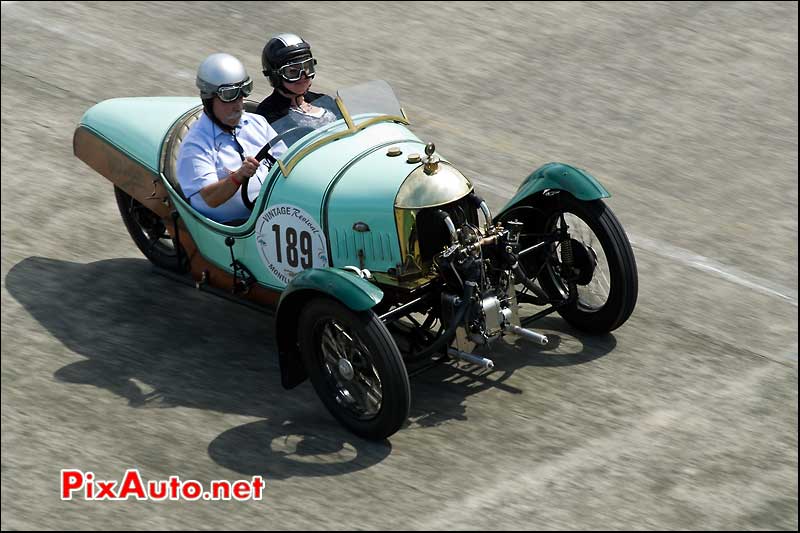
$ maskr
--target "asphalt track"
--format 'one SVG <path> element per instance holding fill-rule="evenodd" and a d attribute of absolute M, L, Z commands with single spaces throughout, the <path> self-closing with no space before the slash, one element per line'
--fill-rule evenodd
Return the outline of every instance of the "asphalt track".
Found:
<path fill-rule="evenodd" d="M 2 529 L 734 529 L 798 529 L 797 80 L 797 3 L 190 3 L 2 2 Z M 584 336 L 553 316 L 538 325 L 555 341 L 545 349 L 522 343 L 495 351 L 496 371 L 486 375 L 452 365 L 415 377 L 410 425 L 381 445 L 350 436 L 327 414 L 308 383 L 288 393 L 280 388 L 272 322 L 262 314 L 155 275 L 128 237 L 118 215 L 110 184 L 72 155 L 71 134 L 82 113 L 95 102 L 119 96 L 191 95 L 195 68 L 208 53 L 223 50 L 239 56 L 257 81 L 256 97 L 267 93 L 258 58 L 267 35 L 294 30 L 311 42 L 321 67 L 314 87 L 326 92 L 367 79 L 385 79 L 394 87 L 419 134 L 473 178 L 493 209 L 499 208 L 531 170 L 549 161 L 571 162 L 595 174 L 614 196 L 608 201 L 633 241 L 641 281 L 638 306 L 626 325 L 602 338 Z M 145 479 L 237 480 L 260 474 L 268 481 L 262 501 L 95 502 L 59 499 L 59 472 L 63 467 L 95 472 L 96 479 L 119 480 L 127 468 L 138 468 Z"/>

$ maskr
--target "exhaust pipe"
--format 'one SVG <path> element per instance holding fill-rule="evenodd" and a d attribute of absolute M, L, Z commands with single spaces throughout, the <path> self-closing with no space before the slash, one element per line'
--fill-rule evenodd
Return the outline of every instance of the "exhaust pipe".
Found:
<path fill-rule="evenodd" d="M 450 235 L 452 245 L 458 244 L 458 235 L 455 227 L 451 219 L 447 213 L 442 210 L 438 210 L 437 212 L 442 219 L 446 226 Z"/>
<path fill-rule="evenodd" d="M 494 364 L 492 360 L 464 352 L 451 347 L 448 350 L 448 354 L 458 359 L 490 370 L 494 368 Z"/>
<path fill-rule="evenodd" d="M 511 333 L 515 334 L 532 341 L 540 345 L 545 346 L 550 342 L 546 336 L 519 326 L 512 324 L 507 324 L 507 328 Z"/>

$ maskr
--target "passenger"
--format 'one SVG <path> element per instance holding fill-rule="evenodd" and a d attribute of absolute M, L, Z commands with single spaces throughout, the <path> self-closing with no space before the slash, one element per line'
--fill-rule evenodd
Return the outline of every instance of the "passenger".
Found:
<path fill-rule="evenodd" d="M 262 101 L 255 112 L 267 119 L 280 133 L 296 126 L 305 126 L 315 129 L 332 122 L 339 118 L 330 98 L 323 99 L 332 109 L 311 104 L 316 100 L 327 95 L 308 91 L 315 76 L 315 66 L 318 62 L 313 58 L 310 45 L 296 34 L 284 33 L 272 37 L 266 44 L 262 52 L 262 62 L 263 72 L 274 89 L 271 95 Z"/>
<path fill-rule="evenodd" d="M 244 112 L 244 98 L 252 92 L 253 83 L 242 63 L 230 54 L 216 53 L 207 57 L 198 68 L 196 81 L 205 111 L 190 130 L 180 147 L 177 164 L 177 174 L 183 193 L 195 209 L 212 220 L 225 223 L 248 218 L 252 212 L 244 204 L 239 187 L 244 187 L 248 192 L 249 199 L 257 197 L 261 185 L 270 168 L 269 157 L 260 162 L 253 157 L 277 134 L 262 116 Z M 281 143 L 269 150 L 273 157 L 279 157 L 287 147 Z"/>

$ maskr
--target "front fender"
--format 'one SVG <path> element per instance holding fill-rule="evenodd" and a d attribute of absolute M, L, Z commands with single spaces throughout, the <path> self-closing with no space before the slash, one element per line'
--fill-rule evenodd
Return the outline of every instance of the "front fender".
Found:
<path fill-rule="evenodd" d="M 568 192 L 580 200 L 587 201 L 610 197 L 610 193 L 600 184 L 598 180 L 585 171 L 563 163 L 552 162 L 539 167 L 524 180 L 511 200 L 501 209 L 496 218 L 501 218 L 504 213 L 531 196 L 547 189 L 556 189 Z"/>
<path fill-rule="evenodd" d="M 354 311 L 364 311 L 370 309 L 382 300 L 383 296 L 382 290 L 368 281 L 357 276 L 353 273 L 339 269 L 327 267 L 305 270 L 294 277 L 282 294 L 277 310 L 278 316 L 284 302 L 290 299 L 295 292 L 311 290 L 323 293 L 339 301 Z"/>
<path fill-rule="evenodd" d="M 382 290 L 366 280 L 361 278 L 350 272 L 333 268 L 320 268 L 306 270 L 295 276 L 282 294 L 276 312 L 276 334 L 278 347 L 282 384 L 287 389 L 293 388 L 303 382 L 307 376 L 298 352 L 297 337 L 297 319 L 305 302 L 316 296 L 324 295 L 339 301 L 353 311 L 360 312 L 369 310 L 381 301 L 383 297 Z"/>

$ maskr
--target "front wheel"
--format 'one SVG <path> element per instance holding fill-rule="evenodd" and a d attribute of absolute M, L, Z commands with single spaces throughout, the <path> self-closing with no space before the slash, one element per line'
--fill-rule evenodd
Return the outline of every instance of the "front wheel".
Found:
<path fill-rule="evenodd" d="M 352 432 L 366 439 L 384 439 L 396 432 L 406 421 L 410 408 L 410 385 L 406 369 L 394 339 L 374 312 L 370 311 L 355 313 L 338 302 L 325 298 L 314 298 L 302 309 L 298 322 L 298 337 L 304 366 L 318 395 L 331 414 Z"/>
<path fill-rule="evenodd" d="M 540 270 L 539 283 L 552 299 L 558 299 L 568 295 L 572 297 L 572 302 L 558 309 L 559 314 L 571 324 L 580 329 L 595 334 L 607 333 L 621 326 L 630 316 L 636 304 L 638 292 L 638 277 L 635 259 L 630 243 L 621 225 L 611 210 L 602 200 L 581 201 L 562 191 L 558 202 L 551 205 L 542 218 L 544 224 L 543 233 L 559 234 L 566 224 L 573 263 L 571 268 L 565 266 L 565 239 L 550 245 L 544 268 Z"/>

